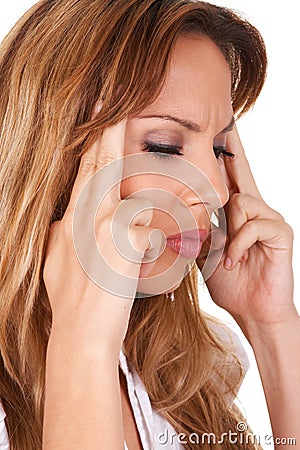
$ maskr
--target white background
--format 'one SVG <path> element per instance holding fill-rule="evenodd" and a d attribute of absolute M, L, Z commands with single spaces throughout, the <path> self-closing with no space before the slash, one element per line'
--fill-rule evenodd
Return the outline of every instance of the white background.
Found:
<path fill-rule="evenodd" d="M 266 42 L 269 60 L 268 77 L 263 91 L 253 110 L 238 122 L 239 130 L 257 183 L 264 198 L 271 207 L 278 210 L 293 227 L 295 232 L 294 252 L 295 300 L 299 311 L 299 280 L 298 276 L 300 266 L 298 197 L 299 185 L 299 137 L 300 119 L 299 110 L 300 104 L 299 85 L 299 48 L 297 0 L 287 0 L 283 3 L 257 0 L 214 0 L 215 4 L 235 9 L 243 13 L 261 32 Z M 204 310 L 228 322 L 240 336 L 250 358 L 251 366 L 238 396 L 243 410 L 254 432 L 260 436 L 262 445 L 265 449 L 272 449 L 273 445 L 264 442 L 264 436 L 271 433 L 269 419 L 258 372 L 251 348 L 230 315 L 217 307 L 207 296 L 200 301 Z M 0 40 L 6 34 L 15 22 L 36 1 L 32 0 L 12 0 L 0 3 Z"/>

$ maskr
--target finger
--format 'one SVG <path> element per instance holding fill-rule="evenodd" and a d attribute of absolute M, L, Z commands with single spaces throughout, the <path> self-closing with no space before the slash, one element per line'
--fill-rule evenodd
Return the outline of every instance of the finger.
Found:
<path fill-rule="evenodd" d="M 207 238 L 204 242 L 202 246 L 200 254 L 196 261 L 198 267 L 201 271 L 209 256 L 210 262 L 212 262 L 212 258 L 219 258 L 219 254 L 223 252 L 227 241 L 227 237 L 223 230 L 219 228 L 212 224 L 212 229 L 209 234 Z"/>
<path fill-rule="evenodd" d="M 129 246 L 122 243 L 121 246 L 116 246 L 118 253 L 127 261 L 140 265 L 143 263 L 146 264 L 149 271 L 150 272 L 156 261 L 165 249 L 165 241 L 163 233 L 159 229 L 155 229 L 144 225 L 143 227 L 135 225 L 128 228 L 128 238 Z"/>
<path fill-rule="evenodd" d="M 249 221 L 257 219 L 284 220 L 282 216 L 276 211 L 269 207 L 265 202 L 247 194 L 243 194 L 237 193 L 232 196 L 226 206 L 227 218 L 227 232 L 230 240 L 232 240 L 244 224 Z"/>
<path fill-rule="evenodd" d="M 227 249 L 224 267 L 227 269 L 233 269 L 240 260 L 245 259 L 245 255 L 250 256 L 246 253 L 255 243 L 259 242 L 269 248 L 276 249 L 287 250 L 288 246 L 284 238 L 285 233 L 284 229 L 286 224 L 284 223 L 268 219 L 259 219 L 257 220 L 253 220 L 246 223 L 244 225 L 229 245 Z"/>
<path fill-rule="evenodd" d="M 146 250 L 143 257 L 142 261 L 140 261 L 144 264 L 143 273 L 144 271 L 144 276 L 148 276 L 152 270 L 157 260 L 165 249 L 166 245 L 166 240 L 164 235 L 162 231 L 158 229 L 153 229 L 149 228 L 148 237 L 148 241 L 150 245 Z M 145 231 L 141 228 L 135 226 L 135 231 L 141 233 Z"/>
<path fill-rule="evenodd" d="M 150 236 L 149 233 L 155 229 L 149 227 L 153 217 L 153 204 L 146 198 L 133 196 L 132 198 L 120 201 L 118 206 L 114 214 L 112 224 L 112 234 L 114 243 L 119 252 L 133 261 L 139 262 L 144 255 L 145 251 L 157 245 L 155 236 L 157 233 L 164 234 L 158 230 Z"/>
<path fill-rule="evenodd" d="M 140 262 L 145 255 L 147 262 L 152 262 L 158 253 L 158 251 L 163 245 L 164 239 L 163 234 L 160 230 L 147 226 L 143 226 L 133 225 L 128 228 L 128 238 L 130 243 L 133 250 L 131 254 L 123 255 L 130 259 L 134 260 L 133 256 L 136 256 L 136 252 L 138 252 L 139 256 L 136 262 Z"/>
<path fill-rule="evenodd" d="M 121 200 L 120 187 L 122 179 L 123 171 L 124 144 L 126 127 L 127 123 L 127 117 L 117 124 L 104 130 L 102 136 L 100 147 L 98 152 L 97 167 L 97 171 L 101 169 L 101 177 L 94 178 L 95 184 L 92 181 L 91 189 L 93 192 L 97 192 L 97 184 L 100 180 L 103 186 L 107 186 L 108 187 L 104 202 L 109 205 L 113 202 L 118 202 Z"/>
<path fill-rule="evenodd" d="M 124 141 L 127 119 L 123 119 L 120 123 L 104 130 L 88 150 L 82 155 L 78 171 L 73 187 L 68 207 L 65 213 L 73 212 L 81 192 L 86 184 L 99 170 L 104 168 L 108 164 L 115 162 L 115 164 L 110 168 L 113 169 L 105 172 L 110 178 L 106 184 L 110 186 L 116 186 L 106 194 L 110 197 L 109 201 L 113 198 L 116 200 L 120 198 L 120 187 L 119 180 L 121 179 L 123 167 L 122 158 L 124 151 Z M 96 182 L 95 184 L 91 183 L 90 193 L 96 193 L 97 187 Z"/>
<path fill-rule="evenodd" d="M 255 181 L 252 173 L 250 167 L 249 163 L 246 157 L 245 152 L 238 133 L 236 125 L 233 130 L 227 134 L 226 150 L 234 154 L 234 158 L 224 158 L 226 170 L 231 183 L 234 187 L 232 188 L 237 192 L 247 194 L 257 198 L 262 198 Z"/>
<path fill-rule="evenodd" d="M 222 229 L 217 227 L 216 225 L 212 224 L 211 226 L 211 230 L 208 235 L 208 236 L 203 243 L 200 254 L 200 257 L 203 256 L 207 255 L 209 251 L 219 250 L 224 244 L 226 240 L 226 236 L 223 230 Z"/>

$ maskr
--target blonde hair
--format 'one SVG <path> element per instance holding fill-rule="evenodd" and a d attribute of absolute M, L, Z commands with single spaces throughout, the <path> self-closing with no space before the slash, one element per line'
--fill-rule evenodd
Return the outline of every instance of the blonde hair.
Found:
<path fill-rule="evenodd" d="M 264 83 L 266 67 L 265 47 L 258 31 L 246 21 L 227 9 L 191 0 L 42 0 L 23 16 L 2 43 L 0 66 L 0 121 L 1 125 L 0 148 L 0 274 L 0 349 L 0 397 L 5 411 L 11 450 L 36 450 L 42 448 L 42 436 L 46 349 L 51 327 L 51 310 L 42 276 L 46 245 L 51 223 L 62 218 L 68 202 L 81 157 L 94 139 L 99 130 L 118 122 L 129 113 L 140 111 L 157 97 L 165 77 L 172 48 L 177 37 L 185 33 L 209 36 L 221 50 L 230 67 L 232 75 L 232 100 L 235 113 L 242 114 L 253 105 Z M 199 307 L 197 289 L 197 270 L 195 265 L 175 293 L 175 302 L 166 302 L 165 295 L 135 300 L 125 341 L 125 352 L 145 385 L 154 408 L 167 418 L 178 432 L 220 433 L 234 428 L 241 415 L 235 405 L 226 403 L 226 390 L 235 396 L 242 376 L 240 362 L 214 335 Z M 98 99 L 105 99 L 101 112 L 92 120 L 92 110 Z M 254 444 L 236 443 L 235 448 L 256 448 Z M 186 448 L 197 449 L 199 445 L 188 443 Z M 230 443 L 224 443 L 221 449 L 230 449 Z M 221 448 L 208 444 L 202 448 Z M 213 373 L 222 378 L 217 383 Z"/>

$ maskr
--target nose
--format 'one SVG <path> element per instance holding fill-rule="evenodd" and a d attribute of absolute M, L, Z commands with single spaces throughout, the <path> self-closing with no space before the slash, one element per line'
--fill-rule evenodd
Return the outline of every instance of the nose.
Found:
<path fill-rule="evenodd" d="M 219 163 L 214 154 L 213 149 L 211 153 L 205 160 L 199 160 L 189 161 L 193 164 L 196 171 L 196 176 L 191 177 L 191 181 L 189 186 L 184 187 L 180 196 L 188 207 L 195 207 L 200 204 L 205 204 L 206 208 L 213 210 L 223 207 L 229 201 L 229 190 L 225 180 L 222 176 Z"/>

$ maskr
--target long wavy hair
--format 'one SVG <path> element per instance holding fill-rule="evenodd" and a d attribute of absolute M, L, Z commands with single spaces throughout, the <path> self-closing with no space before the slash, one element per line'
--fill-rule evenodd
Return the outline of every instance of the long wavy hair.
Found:
<path fill-rule="evenodd" d="M 5 411 L 11 450 L 40 450 L 42 446 L 46 348 L 51 328 L 51 310 L 42 276 L 46 247 L 51 223 L 61 219 L 68 203 L 81 156 L 93 142 L 100 129 L 113 125 L 130 113 L 139 112 L 156 98 L 165 79 L 172 49 L 177 36 L 187 34 L 207 36 L 219 47 L 229 65 L 232 75 L 232 105 L 237 118 L 253 105 L 263 86 L 266 70 L 266 55 L 263 41 L 258 31 L 245 20 L 230 10 L 199 1 L 189 0 L 41 0 L 22 17 L 2 43 L 0 63 L 0 275 L 0 397 Z M 126 355 L 145 385 L 153 407 L 172 424 L 178 433 L 214 433 L 217 437 L 230 429 L 234 430 L 242 416 L 235 404 L 227 399 L 236 394 L 243 375 L 242 367 L 236 355 L 219 340 L 209 325 L 209 318 L 198 308 L 197 269 L 195 265 L 175 292 L 175 302 L 166 301 L 165 295 L 135 300 L 124 345 Z M 201 448 L 230 449 L 231 443 L 204 443 Z M 96 117 L 92 116 L 93 106 L 103 99 L 102 109 Z M 246 441 L 234 444 L 237 449 L 258 447 Z M 197 449 L 200 445 L 188 441 L 186 448 Z"/>

